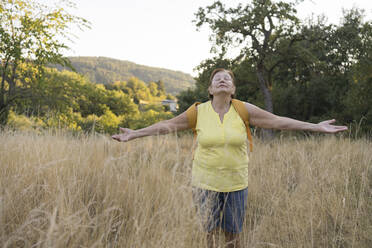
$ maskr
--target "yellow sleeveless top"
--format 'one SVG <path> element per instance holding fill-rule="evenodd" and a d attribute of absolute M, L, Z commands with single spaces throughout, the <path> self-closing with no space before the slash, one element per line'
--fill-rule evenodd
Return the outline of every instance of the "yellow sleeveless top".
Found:
<path fill-rule="evenodd" d="M 247 137 L 245 125 L 231 103 L 229 111 L 224 115 L 223 122 L 221 122 L 219 115 L 212 107 L 211 101 L 197 105 L 197 122 L 196 126 L 197 136 L 197 146 L 193 160 L 192 175 L 192 185 L 201 188 L 221 192 L 229 192 L 243 189 L 248 186 L 248 159 L 246 139 Z"/>

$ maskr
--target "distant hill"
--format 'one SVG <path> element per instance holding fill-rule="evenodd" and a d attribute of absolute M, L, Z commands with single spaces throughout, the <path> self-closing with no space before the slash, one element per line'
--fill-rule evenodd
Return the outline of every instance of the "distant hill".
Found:
<path fill-rule="evenodd" d="M 194 85 L 195 82 L 191 75 L 178 71 L 174 71 L 166 69 L 139 65 L 132 62 L 103 57 L 69 57 L 72 64 L 77 71 L 87 76 L 92 82 L 106 84 L 117 81 L 126 81 L 131 77 L 135 77 L 147 83 L 151 82 L 155 82 L 160 80 L 164 82 L 165 88 L 168 93 L 175 95 L 184 90 Z M 55 66 L 57 69 L 62 70 L 62 66 Z"/>

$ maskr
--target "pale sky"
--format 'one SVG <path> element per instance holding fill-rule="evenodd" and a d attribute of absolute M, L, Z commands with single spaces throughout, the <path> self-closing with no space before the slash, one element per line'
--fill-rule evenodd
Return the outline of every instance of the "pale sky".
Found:
<path fill-rule="evenodd" d="M 71 12 L 91 22 L 91 28 L 81 32 L 75 32 L 78 37 L 74 39 L 74 43 L 69 44 L 72 50 L 66 53 L 66 56 L 101 56 L 130 61 L 138 64 L 180 71 L 196 76 L 194 69 L 202 61 L 213 56 L 209 53 L 211 45 L 208 39 L 210 32 L 206 25 L 201 31 L 196 31 L 196 27 L 192 22 L 194 15 L 198 8 L 212 4 L 215 0 L 91 0 L 72 0 L 78 8 Z M 365 9 L 366 19 L 372 20 L 372 0 L 307 0 L 298 6 L 298 17 L 304 19 L 313 13 L 317 15 L 324 14 L 330 23 L 339 24 L 342 14 L 342 9 L 349 9 L 354 6 Z M 248 1 L 224 0 L 234 7 L 239 2 L 243 3 Z"/>

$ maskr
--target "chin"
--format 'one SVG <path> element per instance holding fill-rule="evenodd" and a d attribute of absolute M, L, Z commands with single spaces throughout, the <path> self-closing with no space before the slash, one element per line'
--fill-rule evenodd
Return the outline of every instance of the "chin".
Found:
<path fill-rule="evenodd" d="M 216 94 L 220 94 L 218 93 L 223 94 L 230 94 L 231 96 L 232 92 L 229 91 L 229 90 L 221 88 L 221 89 L 216 92 Z"/>

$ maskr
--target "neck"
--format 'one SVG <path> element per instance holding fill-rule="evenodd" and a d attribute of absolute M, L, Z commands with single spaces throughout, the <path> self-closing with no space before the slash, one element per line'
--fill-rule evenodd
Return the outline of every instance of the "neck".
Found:
<path fill-rule="evenodd" d="M 215 110 L 219 110 L 226 111 L 229 109 L 230 105 L 230 103 L 232 99 L 230 95 L 214 95 L 212 101 L 212 106 L 213 106 Z"/>

